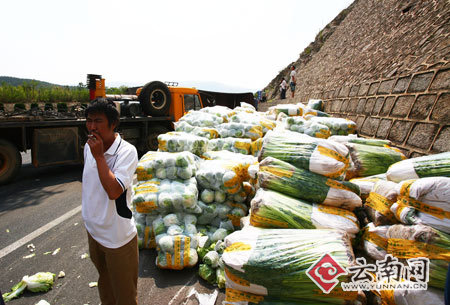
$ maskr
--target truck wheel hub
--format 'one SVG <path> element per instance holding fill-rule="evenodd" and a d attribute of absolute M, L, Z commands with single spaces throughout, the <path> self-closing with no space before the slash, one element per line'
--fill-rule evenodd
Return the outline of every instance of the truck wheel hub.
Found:
<path fill-rule="evenodd" d="M 157 109 L 161 109 L 165 104 L 166 99 L 166 95 L 162 90 L 158 89 L 155 90 L 151 92 L 150 101 L 152 103 L 153 107 Z"/>

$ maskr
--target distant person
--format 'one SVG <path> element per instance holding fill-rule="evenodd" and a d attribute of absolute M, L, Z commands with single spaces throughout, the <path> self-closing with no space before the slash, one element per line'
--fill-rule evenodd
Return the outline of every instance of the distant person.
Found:
<path fill-rule="evenodd" d="M 266 92 L 264 89 L 262 92 L 262 96 L 261 103 L 265 103 L 267 100 Z"/>
<path fill-rule="evenodd" d="M 283 76 L 282 81 L 280 85 L 280 99 L 284 99 L 286 98 L 287 84 L 287 83 L 284 77 Z"/>
<path fill-rule="evenodd" d="M 119 114 L 113 103 L 104 101 L 97 101 L 90 105 L 85 112 L 87 129 L 89 133 L 88 139 L 84 149 L 84 166 L 82 180 L 82 215 L 87 231 L 90 257 L 99 274 L 98 287 L 101 304 L 106 305 L 137 305 L 138 263 L 139 256 L 137 238 L 137 232 L 129 205 L 131 200 L 132 182 L 138 160 L 136 148 L 121 138 L 115 130 L 119 123 Z"/>
<path fill-rule="evenodd" d="M 258 109 L 258 105 L 259 101 L 258 98 L 254 98 L 253 105 L 254 106 L 257 111 Z"/>
<path fill-rule="evenodd" d="M 294 96 L 296 84 L 296 74 L 295 67 L 293 64 L 291 67 L 290 78 L 290 79 L 289 83 L 292 96 L 291 95 L 292 99 Z"/>

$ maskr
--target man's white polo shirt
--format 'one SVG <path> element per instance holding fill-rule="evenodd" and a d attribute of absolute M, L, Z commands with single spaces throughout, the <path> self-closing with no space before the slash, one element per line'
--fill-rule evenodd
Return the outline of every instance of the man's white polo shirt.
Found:
<path fill-rule="evenodd" d="M 136 235 L 137 231 L 129 208 L 128 207 L 131 201 L 131 186 L 138 160 L 137 152 L 135 147 L 124 140 L 117 134 L 115 140 L 111 146 L 104 154 L 107 165 L 114 174 L 116 179 L 123 188 L 124 192 L 117 200 L 110 200 L 102 185 L 98 174 L 96 161 L 91 153 L 89 145 L 86 144 L 84 148 L 84 166 L 82 182 L 82 217 L 85 223 L 86 229 L 95 240 L 105 247 L 110 248 L 118 248 L 126 244 Z"/>

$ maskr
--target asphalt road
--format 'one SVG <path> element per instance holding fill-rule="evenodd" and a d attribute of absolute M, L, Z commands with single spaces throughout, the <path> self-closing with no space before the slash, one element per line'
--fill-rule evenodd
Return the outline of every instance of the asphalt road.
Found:
<path fill-rule="evenodd" d="M 83 260 L 82 255 L 88 252 L 86 232 L 81 217 L 81 166 L 55 166 L 44 168 L 34 168 L 30 163 L 30 154 L 23 154 L 23 165 L 18 178 L 12 183 L 0 187 L 0 289 L 3 294 L 8 291 L 25 275 L 31 275 L 37 272 L 48 271 L 57 275 L 63 270 L 65 277 L 56 279 L 53 289 L 45 293 L 36 293 L 26 292 L 19 298 L 7 303 L 13 305 L 25 305 L 35 304 L 44 299 L 52 305 L 89 304 L 100 304 L 97 288 L 90 288 L 88 283 L 97 281 L 98 277 L 96 270 L 89 258 Z M 213 293 L 215 288 L 198 277 L 196 268 L 179 271 L 160 270 L 155 266 L 156 250 L 140 250 L 138 293 L 139 304 L 174 305 L 187 303 L 186 298 L 193 287 L 200 293 Z M 222 304 L 224 293 L 220 291 L 215 304 Z M 32 253 L 29 248 L 31 244 L 35 247 Z M 188 304 L 199 304 L 192 301 Z M 34 253 L 33 257 L 26 258 Z"/>

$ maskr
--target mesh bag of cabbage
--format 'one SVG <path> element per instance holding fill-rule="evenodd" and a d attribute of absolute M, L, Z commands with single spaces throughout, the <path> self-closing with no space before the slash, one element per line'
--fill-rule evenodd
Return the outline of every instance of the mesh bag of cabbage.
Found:
<path fill-rule="evenodd" d="M 178 179 L 189 179 L 194 176 L 197 168 L 197 162 L 199 158 L 190 152 L 187 151 L 178 153 L 160 152 L 150 151 L 143 155 L 137 164 L 136 172 L 138 181 L 145 181 L 153 178 L 164 179 L 169 179 L 173 180 Z"/>
<path fill-rule="evenodd" d="M 264 135 L 270 130 L 274 129 L 277 125 L 272 121 L 271 121 L 256 113 L 237 112 L 237 113 L 232 116 L 231 115 L 230 122 L 239 123 L 247 123 L 249 124 L 261 126 L 263 134 Z"/>
<path fill-rule="evenodd" d="M 215 127 L 215 126 L 224 122 L 224 119 L 221 117 L 213 114 L 200 111 L 196 111 L 192 110 L 179 119 L 180 122 L 185 122 L 192 126 L 203 127 Z"/>
<path fill-rule="evenodd" d="M 251 154 L 251 150 L 252 140 L 250 139 L 233 138 L 229 137 L 230 138 L 223 138 L 213 139 L 209 141 L 208 146 L 208 151 L 219 151 L 226 150 L 231 152 L 244 154 L 247 155 Z"/>
<path fill-rule="evenodd" d="M 156 248 L 155 238 L 152 225 L 153 221 L 160 215 L 156 212 L 146 214 L 135 212 L 133 212 L 133 216 L 135 223 L 137 231 L 138 245 L 139 249 L 152 248 Z"/>
<path fill-rule="evenodd" d="M 154 178 L 150 180 L 142 182 L 138 182 L 133 188 L 134 191 L 132 199 L 132 203 L 136 211 L 140 213 L 152 213 L 156 211 L 160 213 L 181 212 L 199 214 L 202 212 L 197 203 L 198 191 L 197 186 L 197 182 L 195 178 L 191 178 L 187 180 L 162 180 Z"/>
<path fill-rule="evenodd" d="M 228 122 L 229 118 L 236 113 L 236 110 L 235 109 L 231 109 L 225 106 L 223 106 L 217 105 L 219 106 L 205 107 L 199 110 L 200 112 L 205 113 L 211 114 L 219 117 L 222 118 L 223 122 Z"/>
<path fill-rule="evenodd" d="M 198 261 L 197 249 L 198 245 L 198 241 L 196 223 L 197 219 L 196 215 L 179 213 L 177 214 L 168 214 L 165 216 L 160 216 L 153 221 L 153 228 L 158 254 L 156 259 L 156 263 L 159 268 L 166 269 L 180 270 L 186 267 L 192 267 L 196 265 Z"/>
<path fill-rule="evenodd" d="M 273 111 L 277 116 L 279 113 L 283 113 L 289 116 L 302 116 L 306 107 L 305 105 L 301 104 L 280 104 L 272 107 L 271 111 Z"/>
<path fill-rule="evenodd" d="M 207 138 L 207 139 L 211 139 L 218 138 L 219 136 L 217 129 L 216 129 L 212 127 L 201 127 L 193 126 L 188 123 L 185 121 L 174 122 L 175 127 L 175 131 L 180 132 L 185 132 L 194 135 Z"/>
<path fill-rule="evenodd" d="M 235 194 L 241 191 L 243 182 L 250 179 L 248 171 L 250 164 L 243 160 L 207 160 L 201 163 L 196 174 L 196 178 L 200 187 L 204 189 L 209 189 L 217 191 L 222 191 L 228 194 Z"/>
<path fill-rule="evenodd" d="M 203 137 L 196 136 L 188 133 L 182 132 L 170 132 L 163 134 L 158 135 L 158 148 L 160 151 L 177 152 L 188 151 L 193 153 L 199 156 L 207 150 L 208 144 L 208 139 Z"/>
<path fill-rule="evenodd" d="M 310 121 L 325 125 L 329 127 L 332 136 L 333 135 L 345 135 L 352 134 L 356 132 L 356 123 L 350 120 L 341 118 L 327 117 L 319 117 L 315 116 L 310 118 Z"/>
<path fill-rule="evenodd" d="M 229 137 L 234 138 L 248 138 L 254 141 L 262 137 L 263 135 L 263 130 L 261 125 L 245 123 L 237 123 L 231 122 L 233 123 L 226 123 L 218 125 L 217 129 L 221 138 L 225 138 Z"/>

